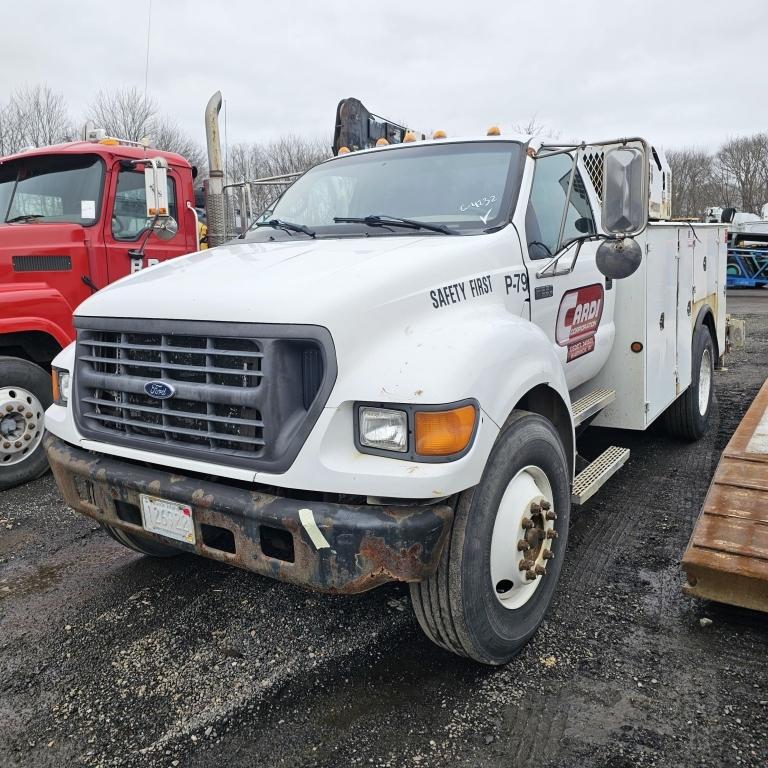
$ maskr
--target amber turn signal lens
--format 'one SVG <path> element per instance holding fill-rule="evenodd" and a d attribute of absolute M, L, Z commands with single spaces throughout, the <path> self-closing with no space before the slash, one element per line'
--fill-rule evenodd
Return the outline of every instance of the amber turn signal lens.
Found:
<path fill-rule="evenodd" d="M 476 409 L 472 404 L 454 409 L 443 411 L 424 411 L 415 413 L 415 450 L 418 455 L 427 456 L 446 456 L 455 454 L 464 450 L 472 437 L 476 420 Z"/>
<path fill-rule="evenodd" d="M 57 371 L 53 368 L 51 378 L 52 382 L 52 386 L 53 402 L 57 403 L 61 400 L 61 396 L 59 384 L 59 377 Z"/>

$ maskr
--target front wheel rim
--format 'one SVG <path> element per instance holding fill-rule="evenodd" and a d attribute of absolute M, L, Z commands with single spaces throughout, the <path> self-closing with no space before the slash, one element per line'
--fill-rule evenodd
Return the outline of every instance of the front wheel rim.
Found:
<path fill-rule="evenodd" d="M 704 416 L 708 409 L 712 383 L 712 360 L 710 350 L 706 348 L 702 355 L 699 374 L 698 397 L 698 404 L 700 415 Z"/>
<path fill-rule="evenodd" d="M 0 469 L 19 464 L 30 457 L 41 443 L 43 435 L 43 421 L 44 409 L 39 399 L 31 392 L 21 387 L 11 386 L 0 388 Z"/>
<path fill-rule="evenodd" d="M 554 523 L 557 518 L 551 486 L 544 471 L 532 464 L 520 470 L 508 484 L 498 508 L 491 541 L 490 560 L 491 587 L 499 603 L 508 610 L 522 607 L 532 598 L 546 574 L 547 562 L 553 558 L 552 543 L 557 536 Z"/>

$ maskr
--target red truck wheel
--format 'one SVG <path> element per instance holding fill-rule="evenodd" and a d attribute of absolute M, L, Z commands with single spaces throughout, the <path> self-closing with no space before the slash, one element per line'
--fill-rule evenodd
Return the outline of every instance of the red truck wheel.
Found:
<path fill-rule="evenodd" d="M 48 466 L 42 443 L 44 428 L 44 412 L 52 402 L 51 382 L 48 374 L 37 365 L 22 359 L 6 357 L 0 357 L 0 490 L 4 490 L 34 479 L 44 473 Z"/>

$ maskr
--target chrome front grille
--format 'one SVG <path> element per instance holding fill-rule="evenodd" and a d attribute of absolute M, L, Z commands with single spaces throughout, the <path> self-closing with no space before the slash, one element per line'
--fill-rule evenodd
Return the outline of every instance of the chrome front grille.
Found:
<path fill-rule="evenodd" d="M 282 337 L 279 333 L 269 337 L 242 335 L 243 331 L 256 331 L 259 327 L 210 323 L 154 321 L 103 320 L 104 328 L 80 326 L 99 324 L 94 318 L 78 319 L 77 360 L 75 379 L 77 424 L 90 437 L 175 455 L 204 456 L 208 461 L 221 461 L 224 456 L 238 464 L 279 464 L 290 445 L 282 428 L 298 433 L 312 412 L 327 380 L 326 347 L 320 338 L 324 329 L 309 327 L 316 338 L 297 338 L 295 330 Z M 158 399 L 145 391 L 150 382 L 161 382 L 174 392 L 168 399 Z M 274 333 L 280 326 L 265 326 Z"/>

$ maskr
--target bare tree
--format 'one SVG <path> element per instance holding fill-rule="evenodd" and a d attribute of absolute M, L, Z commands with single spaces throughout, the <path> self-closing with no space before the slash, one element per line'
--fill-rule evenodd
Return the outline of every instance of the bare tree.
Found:
<path fill-rule="evenodd" d="M 148 136 L 154 119 L 158 116 L 157 106 L 153 99 L 146 97 L 136 87 L 107 91 L 99 91 L 90 106 L 87 117 L 100 128 L 104 128 L 109 135 L 137 142 Z"/>
<path fill-rule="evenodd" d="M 531 136 L 551 139 L 556 140 L 560 138 L 560 131 L 555 130 L 550 126 L 538 120 L 537 114 L 533 114 L 527 121 L 512 124 L 512 130 L 517 133 Z"/>
<path fill-rule="evenodd" d="M 24 144 L 37 147 L 59 143 L 73 138 L 74 131 L 63 95 L 52 90 L 47 85 L 38 85 L 16 90 L 10 99 L 9 108 L 17 125 Z"/>
<path fill-rule="evenodd" d="M 243 143 L 231 145 L 228 150 L 228 176 L 233 181 L 252 181 L 256 179 L 297 172 L 303 172 L 329 157 L 331 141 L 324 137 L 309 138 L 293 135 L 288 135 L 280 139 L 266 144 L 252 143 Z M 283 186 L 265 186 L 251 185 L 254 208 L 258 211 L 266 209 L 277 198 L 284 188 Z"/>
<path fill-rule="evenodd" d="M 0 108 L 0 154 L 5 155 L 13 153 L 27 146 L 45 146 L 73 139 L 75 131 L 67 109 L 63 95 L 52 90 L 43 84 L 19 89 L 12 94 L 7 104 Z"/>
<path fill-rule="evenodd" d="M 764 203 L 768 202 L 768 134 L 756 134 L 751 136 L 729 139 L 716 154 L 714 174 L 721 200 L 734 205 L 747 212 L 758 213 Z"/>
<path fill-rule="evenodd" d="M 719 193 L 713 175 L 713 156 L 704 150 L 693 148 L 681 148 L 668 151 L 666 155 L 672 174 L 672 216 L 676 218 L 701 218 L 709 205 L 721 204 L 722 197 Z"/>
<path fill-rule="evenodd" d="M 176 153 L 186 158 L 190 164 L 198 169 L 198 177 L 201 178 L 207 174 L 207 155 L 205 150 L 201 145 L 183 132 L 176 122 L 168 118 L 156 117 L 148 125 L 150 138 L 153 146 L 163 150 Z"/>

